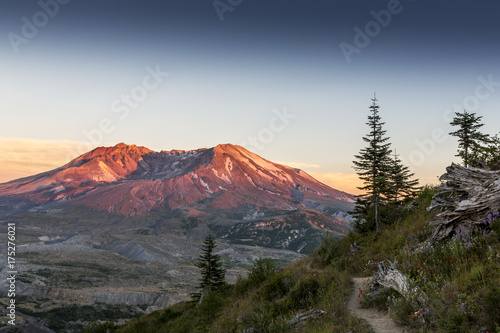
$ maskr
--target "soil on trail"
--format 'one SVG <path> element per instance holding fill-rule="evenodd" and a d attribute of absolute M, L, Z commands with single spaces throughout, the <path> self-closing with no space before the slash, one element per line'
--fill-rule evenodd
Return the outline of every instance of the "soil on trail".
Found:
<path fill-rule="evenodd" d="M 360 307 L 359 296 L 359 289 L 366 290 L 372 278 L 368 277 L 366 278 L 353 278 L 354 285 L 354 289 L 349 299 L 348 306 L 349 310 L 355 313 L 355 315 L 366 320 L 372 327 L 376 333 L 401 333 L 406 331 L 399 327 L 387 316 L 387 315 L 383 313 L 373 309 L 363 309 Z"/>

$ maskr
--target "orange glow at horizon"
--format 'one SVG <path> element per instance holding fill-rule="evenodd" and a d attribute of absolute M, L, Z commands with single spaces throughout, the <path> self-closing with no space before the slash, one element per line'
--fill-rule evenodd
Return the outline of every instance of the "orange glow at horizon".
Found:
<path fill-rule="evenodd" d="M 0 138 L 0 183 L 34 175 L 57 168 L 67 163 L 72 159 L 77 157 L 75 153 L 78 143 L 69 141 L 41 140 L 18 138 Z"/>
<path fill-rule="evenodd" d="M 319 181 L 335 189 L 340 190 L 346 192 L 350 194 L 358 195 L 364 192 L 356 188 L 362 185 L 362 181 L 358 177 L 358 175 L 354 173 L 350 174 L 342 173 L 336 173 L 328 172 L 324 173 L 320 172 L 308 172 L 310 175 Z"/>

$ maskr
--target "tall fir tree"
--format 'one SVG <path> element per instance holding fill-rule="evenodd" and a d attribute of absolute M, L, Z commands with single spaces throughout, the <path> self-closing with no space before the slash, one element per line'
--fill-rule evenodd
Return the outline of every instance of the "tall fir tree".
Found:
<path fill-rule="evenodd" d="M 390 172 L 391 159 L 390 156 L 391 152 L 390 147 L 389 138 L 385 136 L 387 131 L 383 129 L 383 123 L 379 114 L 379 107 L 375 95 L 372 101 L 372 105 L 369 107 L 370 111 L 367 124 L 371 131 L 362 139 L 368 144 L 367 147 L 361 149 L 359 154 L 355 155 L 354 168 L 364 185 L 358 188 L 365 193 L 358 196 L 355 208 L 352 213 L 358 222 L 358 224 L 367 223 L 372 217 L 376 232 L 380 230 L 380 206 L 385 203 L 390 193 L 391 188 L 388 176 Z"/>
<path fill-rule="evenodd" d="M 388 198 L 392 203 L 398 203 L 408 198 L 414 197 L 421 187 L 418 187 L 419 181 L 418 179 L 414 179 L 414 173 L 411 173 L 408 166 L 405 166 L 395 151 L 392 157 L 390 168 L 389 179 L 391 185 L 391 189 Z"/>
<path fill-rule="evenodd" d="M 195 264 L 195 266 L 201 269 L 201 275 L 202 275 L 198 289 L 202 292 L 193 294 L 194 298 L 199 298 L 204 290 L 214 291 L 226 285 L 225 278 L 226 269 L 223 267 L 220 256 L 213 253 L 216 246 L 214 235 L 213 237 L 210 233 L 205 239 L 201 247 L 202 252 Z"/>
<path fill-rule="evenodd" d="M 481 151 L 485 149 L 484 144 L 490 143 L 489 136 L 480 132 L 479 130 L 484 124 L 481 123 L 482 116 L 478 116 L 474 113 L 468 113 L 465 109 L 463 113 L 455 113 L 455 116 L 450 124 L 453 126 L 458 126 L 459 129 L 449 134 L 458 138 L 459 147 L 457 156 L 462 158 L 465 167 L 468 167 L 472 162 L 471 156 L 480 155 Z"/>

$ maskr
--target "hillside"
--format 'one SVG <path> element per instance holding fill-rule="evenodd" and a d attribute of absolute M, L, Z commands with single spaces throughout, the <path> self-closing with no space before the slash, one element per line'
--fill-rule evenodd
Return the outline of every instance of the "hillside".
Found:
<path fill-rule="evenodd" d="M 6 233 L 9 222 L 16 226 L 17 265 L 22 268 L 16 281 L 17 295 L 23 299 L 19 320 L 51 318 L 49 326 L 59 332 L 65 330 L 81 331 L 83 326 L 98 318 L 128 318 L 189 299 L 189 293 L 194 291 L 199 274 L 194 264 L 202 239 L 209 233 L 215 234 L 219 245 L 218 250 L 228 269 L 227 280 L 234 283 L 239 274 L 244 274 L 256 257 L 270 258 L 281 265 L 293 262 L 312 252 L 327 232 L 338 238 L 351 230 L 347 212 L 353 208 L 353 196 L 325 185 L 303 171 L 267 160 L 239 146 L 227 144 L 189 151 L 177 150 L 155 152 L 147 148 L 133 145 L 119 144 L 113 147 L 99 147 L 51 171 L 0 184 L 0 232 Z M 7 270 L 0 270 L 0 302 L 7 302 Z M 0 261 L 7 262 L 7 251 L 0 254 Z"/>
<path fill-rule="evenodd" d="M 425 243 L 433 233 L 429 223 L 434 215 L 426 210 L 434 191 L 424 187 L 412 208 L 404 208 L 398 211 L 398 217 L 378 233 L 372 232 L 362 234 L 351 232 L 339 241 L 325 237 L 320 247 L 306 258 L 274 273 L 255 265 L 251 270 L 250 276 L 223 290 L 213 293 L 198 306 L 194 303 L 184 302 L 133 320 L 121 327 L 107 326 L 112 332 L 278 332 L 290 331 L 311 332 L 372 332 L 367 323 L 354 317 L 347 309 L 346 300 L 351 291 L 351 276 L 369 276 L 377 271 L 377 263 L 385 260 L 398 261 L 397 267 L 410 279 L 412 286 L 420 288 L 428 296 L 424 305 L 413 299 L 405 299 L 392 290 L 373 296 L 366 290 L 360 290 L 359 295 L 364 307 L 374 307 L 388 312 L 391 318 L 411 332 L 498 332 L 500 328 L 500 224 L 497 212 L 493 212 L 482 233 L 466 231 L 458 233 L 451 239 L 433 243 Z M 319 317 L 300 326 L 294 326 L 286 323 L 300 312 L 314 309 L 326 311 Z M 103 326 L 90 328 L 87 332 L 100 332 Z"/>

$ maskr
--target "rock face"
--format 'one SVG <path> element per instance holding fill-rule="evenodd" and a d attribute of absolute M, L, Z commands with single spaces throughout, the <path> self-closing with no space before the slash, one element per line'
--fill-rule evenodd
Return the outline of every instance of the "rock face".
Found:
<path fill-rule="evenodd" d="M 100 302 L 110 304 L 142 305 L 146 304 L 160 307 L 161 308 L 172 305 L 180 300 L 170 298 L 166 293 L 128 292 L 91 291 L 81 291 L 67 290 L 51 288 L 39 289 L 23 283 L 17 282 L 18 293 L 24 296 L 33 296 L 46 297 L 57 300 L 76 301 L 83 301 L 89 303 L 96 303 Z M 2 282 L 0 286 L 4 287 L 6 284 Z"/>
<path fill-rule="evenodd" d="M 132 216 L 160 208 L 176 209 L 186 207 L 209 207 L 217 209 L 230 209 L 246 207 L 292 210 L 306 208 L 317 210 L 333 209 L 341 203 L 351 203 L 355 200 L 352 195 L 331 188 L 319 182 L 303 171 L 268 161 L 242 147 L 229 144 L 219 145 L 213 148 L 188 151 L 174 150 L 170 151 L 154 152 L 146 148 L 132 145 L 119 144 L 113 147 L 101 147 L 81 156 L 61 167 L 51 171 L 0 185 L 0 196 L 32 201 L 30 202 L 90 207 L 94 209 Z"/>

